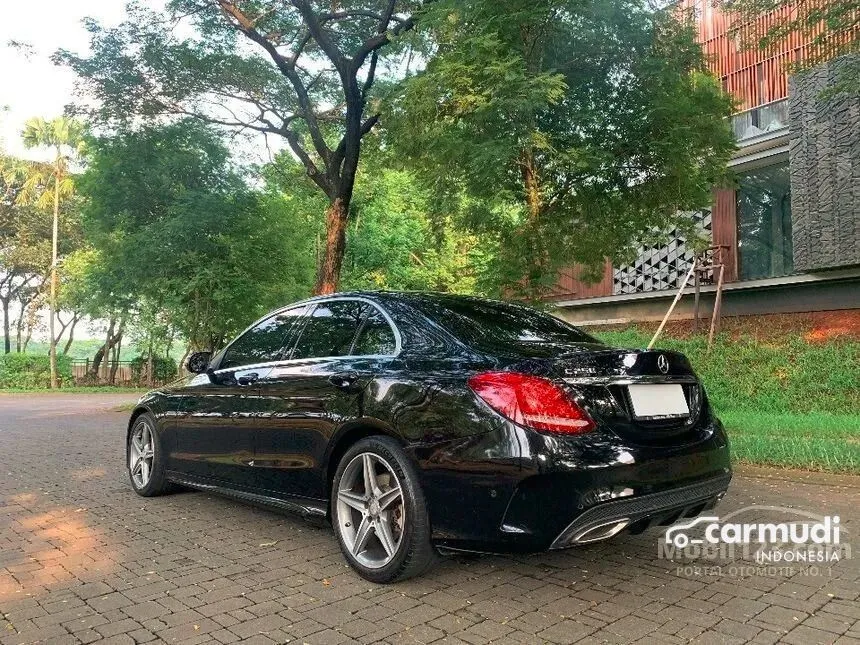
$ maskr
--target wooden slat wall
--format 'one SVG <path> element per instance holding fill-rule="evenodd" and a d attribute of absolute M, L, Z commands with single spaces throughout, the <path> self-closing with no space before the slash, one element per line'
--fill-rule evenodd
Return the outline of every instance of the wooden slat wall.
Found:
<path fill-rule="evenodd" d="M 551 292 L 542 299 L 549 301 L 557 301 L 571 299 L 578 299 L 613 295 L 613 269 L 611 263 L 606 261 L 602 278 L 599 282 L 593 284 L 587 283 L 579 279 L 579 267 L 575 266 L 565 268 L 560 271 L 558 282 Z"/>
<path fill-rule="evenodd" d="M 712 236 L 714 245 L 725 245 L 729 246 L 724 279 L 728 283 L 738 280 L 737 229 L 737 197 L 734 189 L 715 189 L 714 194 L 714 203 L 712 211 Z"/>
<path fill-rule="evenodd" d="M 773 50 L 763 51 L 757 48 L 741 48 L 738 37 L 729 34 L 732 18 L 713 5 L 712 0 L 681 0 L 681 7 L 694 10 L 697 17 L 699 39 L 708 58 L 711 71 L 721 79 L 724 88 L 739 100 L 738 110 L 742 111 L 788 97 L 787 68 L 790 63 L 803 59 L 811 49 L 810 43 L 816 34 L 793 32 Z M 763 33 L 778 20 L 792 17 L 796 14 L 793 3 L 786 2 L 776 10 L 756 21 L 754 27 L 757 33 Z"/>

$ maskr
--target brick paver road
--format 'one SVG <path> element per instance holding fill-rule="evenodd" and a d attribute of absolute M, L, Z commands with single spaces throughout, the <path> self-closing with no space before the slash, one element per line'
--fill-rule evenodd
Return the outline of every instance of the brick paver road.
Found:
<path fill-rule="evenodd" d="M 677 564 L 657 557 L 657 531 L 563 552 L 527 557 L 448 558 L 424 577 L 389 587 L 367 583 L 346 568 L 331 531 L 306 525 L 303 521 L 203 493 L 189 492 L 146 500 L 133 494 L 122 469 L 125 414 L 111 411 L 121 400 L 116 397 L 0 397 L 0 642 L 110 643 L 351 642 L 429 643 L 544 642 L 719 642 L 860 643 L 860 555 L 841 561 L 823 574 L 729 570 L 677 571 Z M 842 516 L 843 538 L 857 540 L 859 489 L 848 479 L 846 487 L 737 476 L 719 514 L 750 505 L 777 505 Z"/>

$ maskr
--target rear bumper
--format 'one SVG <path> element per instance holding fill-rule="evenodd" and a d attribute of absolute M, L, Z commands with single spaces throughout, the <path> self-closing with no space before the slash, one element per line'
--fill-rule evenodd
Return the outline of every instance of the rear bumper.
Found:
<path fill-rule="evenodd" d="M 677 446 L 641 446 L 605 433 L 593 433 L 565 441 L 509 426 L 510 433 L 494 433 L 445 451 L 447 464 L 433 459 L 422 462 L 425 493 L 429 503 L 434 542 L 444 549 L 486 552 L 536 552 L 562 548 L 608 538 L 623 531 L 638 533 L 652 526 L 671 524 L 682 517 L 693 517 L 714 506 L 722 498 L 732 480 L 728 441 L 719 421 L 712 419 L 701 427 L 696 440 Z M 518 458 L 499 450 L 498 446 L 520 447 Z M 447 456 L 456 451 L 458 468 L 452 471 Z M 486 459 L 493 450 L 500 457 Z"/>
<path fill-rule="evenodd" d="M 624 530 L 630 530 L 635 533 L 641 532 L 653 525 L 669 525 L 684 517 L 695 517 L 706 509 L 713 508 L 726 492 L 731 479 L 730 473 L 701 482 L 657 493 L 606 502 L 588 509 L 571 522 L 552 542 L 549 549 L 560 549 L 610 538 Z"/>

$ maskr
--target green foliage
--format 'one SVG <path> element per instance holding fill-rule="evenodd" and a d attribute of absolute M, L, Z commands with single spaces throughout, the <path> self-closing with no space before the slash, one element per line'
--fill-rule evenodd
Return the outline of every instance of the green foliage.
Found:
<path fill-rule="evenodd" d="M 811 344 L 801 338 L 789 337 L 779 341 L 759 342 L 751 337 L 730 338 L 719 336 L 711 353 L 706 352 L 707 339 L 701 336 L 685 339 L 661 337 L 657 347 L 681 351 L 687 355 L 706 387 L 709 398 L 717 412 L 745 410 L 767 413 L 803 413 L 860 414 L 860 386 L 857 375 L 860 364 L 860 341 L 839 341 Z M 596 334 L 606 342 L 618 347 L 645 347 L 651 337 L 635 328 L 624 331 L 600 332 Z"/>
<path fill-rule="evenodd" d="M 731 112 L 732 102 L 708 71 L 690 19 L 674 11 L 656 11 L 640 0 L 590 0 L 584 3 L 565 0 L 515 0 L 511 2 L 441 0 L 433 4 L 421 26 L 439 45 L 424 70 L 391 94 L 386 122 L 391 125 L 390 145 L 401 152 L 427 182 L 445 192 L 464 190 L 481 205 L 470 210 L 468 220 L 475 231 L 491 231 L 499 236 L 501 250 L 492 269 L 514 286 L 527 276 L 527 287 L 538 288 L 552 281 L 560 264 L 602 265 L 605 257 L 622 258 L 644 234 L 675 222 L 679 211 L 694 210 L 710 204 L 712 186 L 721 179 L 735 145 L 725 119 Z"/>
<path fill-rule="evenodd" d="M 363 138 L 371 132 L 379 117 L 373 91 L 377 70 L 391 75 L 404 65 L 394 57 L 403 51 L 421 1 L 407 0 L 350 0 L 333 4 L 310 0 L 241 2 L 225 0 L 200 4 L 197 0 L 171 0 L 160 12 L 130 2 L 127 21 L 108 29 L 92 21 L 87 25 L 91 33 L 90 54 L 83 57 L 67 51 L 57 52 L 56 61 L 74 68 L 97 105 L 94 117 L 129 125 L 137 116 L 156 120 L 164 115 L 187 116 L 221 126 L 279 137 L 292 151 L 335 215 L 327 219 L 323 261 L 318 263 L 317 290 L 330 290 L 338 284 L 343 248 L 343 226 L 347 218 Z"/>
<path fill-rule="evenodd" d="M 392 163 L 381 151 L 370 149 L 364 155 L 370 162 L 358 173 L 347 235 L 347 247 L 343 266 L 342 289 L 429 290 L 474 294 L 487 279 L 485 267 L 493 248 L 476 235 L 463 230 L 454 215 L 442 212 L 429 191 L 409 171 L 392 169 Z M 312 253 L 315 239 L 317 255 L 324 232 L 318 213 L 325 207 L 322 198 L 310 188 L 301 168 L 289 155 L 280 155 L 262 170 L 267 182 L 269 199 L 291 213 L 290 218 L 301 226 Z"/>
<path fill-rule="evenodd" d="M 22 354 L 10 353 L 12 354 L 0 355 L 0 389 L 14 388 L 19 389 L 45 389 L 50 388 L 50 361 L 48 355 Z M 64 356 L 57 356 L 57 363 L 58 377 L 60 384 L 72 385 L 73 378 L 72 373 L 71 359 Z"/>
<path fill-rule="evenodd" d="M 176 361 L 172 358 L 161 356 L 152 356 L 152 369 L 155 382 L 162 383 L 170 382 L 176 378 L 178 374 L 178 366 Z M 136 383 L 141 383 L 146 379 L 146 375 L 149 368 L 149 357 L 141 355 L 134 358 L 130 361 L 130 367 L 132 374 L 132 381 Z"/>
<path fill-rule="evenodd" d="M 66 356 L 71 360 L 76 361 L 89 359 L 91 360 L 98 349 L 104 344 L 104 340 L 95 338 L 85 339 L 78 338 L 73 341 Z M 47 355 L 49 348 L 49 343 L 35 340 L 31 340 L 28 346 L 26 355 Z M 120 360 L 125 361 L 131 360 L 134 356 L 143 351 L 143 348 L 140 348 L 133 343 L 123 344 Z M 0 344 L 2 344 L 2 338 L 0 338 Z"/>
<path fill-rule="evenodd" d="M 355 196 L 354 213 L 347 235 L 348 246 L 344 262 L 343 287 L 358 289 L 425 290 L 472 293 L 476 286 L 476 258 L 481 252 L 478 238 L 459 230 L 450 219 L 441 227 L 427 216 L 431 211 L 429 196 L 407 171 L 383 170 L 360 174 Z"/>
<path fill-rule="evenodd" d="M 94 271 L 89 280 L 121 310 L 134 305 L 137 323 L 163 339 L 166 325 L 176 329 L 193 347 L 213 349 L 271 307 L 306 295 L 313 271 L 313 262 L 302 226 L 278 198 L 251 191 L 229 167 L 227 150 L 213 132 L 192 120 L 161 127 L 149 127 L 94 141 L 82 186 L 88 198 L 83 218 L 97 255 L 91 264 Z"/>

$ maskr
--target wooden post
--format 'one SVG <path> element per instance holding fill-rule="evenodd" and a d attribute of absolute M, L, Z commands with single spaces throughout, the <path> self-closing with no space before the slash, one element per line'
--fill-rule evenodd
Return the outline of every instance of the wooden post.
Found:
<path fill-rule="evenodd" d="M 715 298 L 714 308 L 711 323 L 708 340 L 707 353 L 711 351 L 715 334 L 718 330 L 721 311 L 721 304 L 723 283 L 724 279 L 725 267 L 722 246 L 719 249 L 719 274 Z"/>
<path fill-rule="evenodd" d="M 695 290 L 694 301 L 694 333 L 698 334 L 700 323 L 700 270 L 701 272 L 700 254 L 696 253 L 693 260 L 695 269 L 694 276 L 694 286 Z"/>
<path fill-rule="evenodd" d="M 686 275 L 670 307 L 652 339 L 651 340 L 646 349 L 651 350 L 662 332 L 662 331 L 684 291 L 689 280 L 695 269 L 695 262 Z"/>

